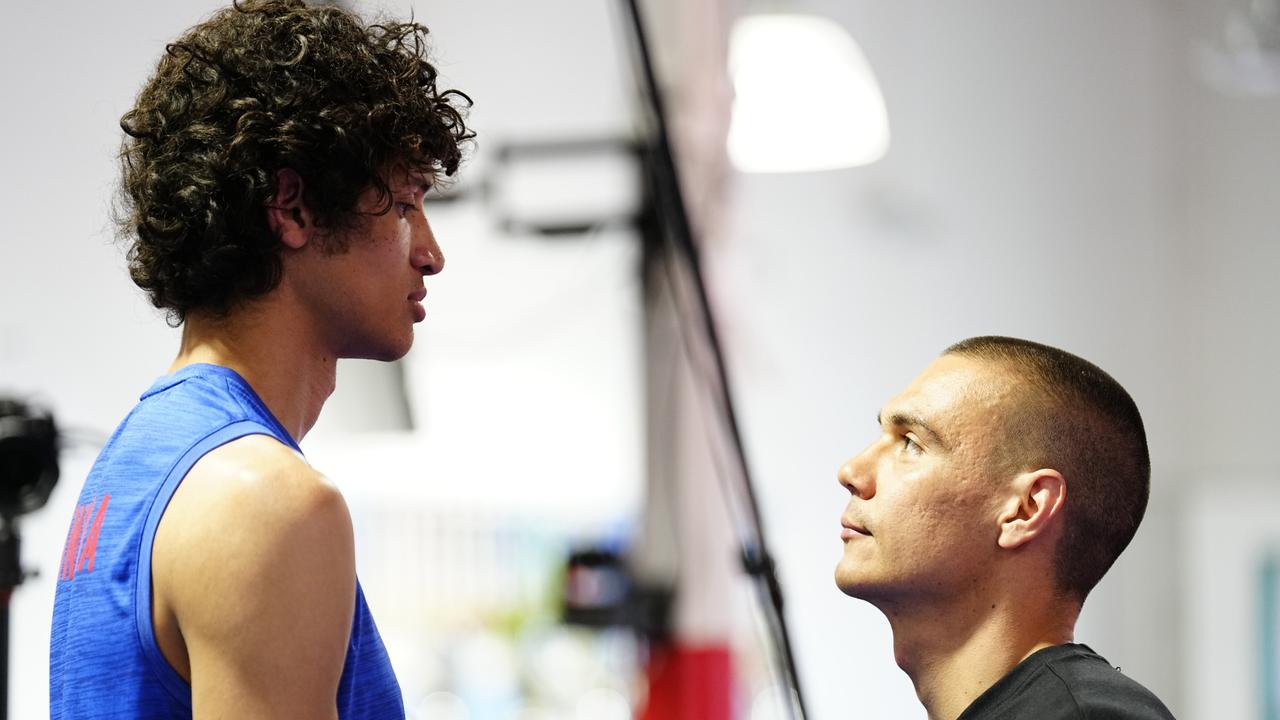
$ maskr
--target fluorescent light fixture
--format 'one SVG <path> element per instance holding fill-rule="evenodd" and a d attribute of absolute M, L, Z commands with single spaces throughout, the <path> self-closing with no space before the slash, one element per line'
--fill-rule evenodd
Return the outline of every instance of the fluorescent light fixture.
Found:
<path fill-rule="evenodd" d="M 731 161 L 740 171 L 765 173 L 804 172 L 865 165 L 882 158 L 889 146 L 888 118 L 880 88 L 864 56 L 852 38 L 836 22 L 816 16 L 791 14 L 750 15 L 735 22 L 730 38 L 729 69 L 736 92 L 727 144 Z"/>

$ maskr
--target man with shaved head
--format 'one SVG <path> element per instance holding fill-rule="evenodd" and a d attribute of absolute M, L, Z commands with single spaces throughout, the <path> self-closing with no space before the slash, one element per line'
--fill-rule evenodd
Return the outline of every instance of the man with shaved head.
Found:
<path fill-rule="evenodd" d="M 911 678 L 931 720 L 1167 719 L 1173 716 L 1153 694 L 1084 645 L 1074 643 L 1074 626 L 1085 598 L 1132 539 L 1144 513 L 1149 491 L 1150 463 L 1143 424 L 1135 403 L 1118 383 L 1098 367 L 1065 351 L 1025 340 L 977 336 L 951 346 L 879 412 L 880 437 L 839 469 L 838 480 L 852 495 L 842 518 L 843 554 L 834 573 L 841 591 L 879 607 L 891 622 L 897 663 Z"/>

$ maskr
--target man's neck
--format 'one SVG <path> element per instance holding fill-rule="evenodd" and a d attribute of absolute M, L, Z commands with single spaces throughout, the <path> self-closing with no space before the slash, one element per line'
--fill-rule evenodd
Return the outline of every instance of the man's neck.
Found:
<path fill-rule="evenodd" d="M 980 695 L 1003 677 L 1026 657 L 1043 648 L 1072 641 L 1077 610 L 1058 600 L 1035 603 L 1025 596 L 1000 598 L 973 596 L 960 600 L 949 600 L 931 607 L 921 605 L 881 607 L 892 625 L 896 661 L 910 677 L 931 720 L 954 720 Z"/>
<path fill-rule="evenodd" d="M 194 363 L 210 363 L 233 369 L 246 380 L 276 418 L 296 441 L 300 441 L 316 422 L 325 401 L 334 389 L 336 380 L 336 356 L 322 349 L 322 344 L 305 332 L 305 323 L 290 322 L 287 315 L 274 312 L 264 306 L 250 305 L 223 319 L 195 313 L 186 318 L 179 352 L 170 368 L 170 372 Z"/>

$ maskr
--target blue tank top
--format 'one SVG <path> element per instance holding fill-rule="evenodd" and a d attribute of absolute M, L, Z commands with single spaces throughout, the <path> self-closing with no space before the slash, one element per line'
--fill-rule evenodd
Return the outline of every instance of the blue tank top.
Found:
<path fill-rule="evenodd" d="M 90 718 L 139 720 L 191 718 L 191 687 L 163 658 L 153 633 L 151 599 L 151 552 L 157 526 L 173 493 L 194 463 L 208 452 L 232 440 L 251 434 L 266 434 L 297 450 L 297 446 L 244 379 L 231 369 L 199 363 L 157 380 L 117 429 L 100 454 L 84 484 L 72 521 L 60 568 L 53 614 L 50 661 L 50 720 Z M 354 618 L 336 700 L 342 720 L 405 718 L 402 695 L 382 641 L 357 580 Z"/>

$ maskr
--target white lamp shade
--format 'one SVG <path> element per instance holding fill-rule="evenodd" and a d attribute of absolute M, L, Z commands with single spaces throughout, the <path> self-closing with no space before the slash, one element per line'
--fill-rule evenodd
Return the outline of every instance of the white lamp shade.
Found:
<path fill-rule="evenodd" d="M 865 58 L 853 39 L 836 22 L 816 16 L 785 14 L 752 15 L 736 21 L 730 37 L 729 68 L 735 90 L 732 118 L 727 141 L 729 156 L 735 167 L 744 172 L 804 172 L 865 165 L 882 158 L 889 146 L 888 118 L 880 88 Z"/>

